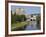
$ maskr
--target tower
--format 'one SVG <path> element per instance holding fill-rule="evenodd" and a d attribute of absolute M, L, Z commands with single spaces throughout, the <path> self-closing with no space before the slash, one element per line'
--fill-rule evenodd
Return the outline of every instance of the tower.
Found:
<path fill-rule="evenodd" d="M 16 14 L 20 15 L 24 15 L 25 14 L 24 11 L 25 13 L 24 9 L 25 8 L 16 8 Z"/>

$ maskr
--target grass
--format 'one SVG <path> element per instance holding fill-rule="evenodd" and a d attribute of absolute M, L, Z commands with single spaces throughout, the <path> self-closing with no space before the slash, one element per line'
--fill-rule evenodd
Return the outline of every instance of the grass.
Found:
<path fill-rule="evenodd" d="M 27 22 L 23 21 L 25 22 L 18 22 L 11 25 L 11 29 L 12 29 L 16 28 L 21 27 L 27 24 Z"/>

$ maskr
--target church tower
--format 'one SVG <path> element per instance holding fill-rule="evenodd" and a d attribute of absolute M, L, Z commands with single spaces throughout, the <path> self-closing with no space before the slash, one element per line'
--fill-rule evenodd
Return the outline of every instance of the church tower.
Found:
<path fill-rule="evenodd" d="M 16 8 L 16 14 L 19 15 L 24 15 L 25 11 L 24 8 Z"/>

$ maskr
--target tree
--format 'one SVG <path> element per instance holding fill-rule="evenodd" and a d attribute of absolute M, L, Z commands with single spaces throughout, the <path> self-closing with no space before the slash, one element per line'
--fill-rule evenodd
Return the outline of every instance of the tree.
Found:
<path fill-rule="evenodd" d="M 16 23 L 15 17 L 16 19 L 15 15 L 16 17 L 16 13 L 15 11 L 13 15 L 11 10 L 11 21 L 12 25 L 14 23 Z"/>
<path fill-rule="evenodd" d="M 40 29 L 40 16 L 39 14 L 36 18 L 37 24 L 38 29 Z"/>
<path fill-rule="evenodd" d="M 13 23 L 13 19 L 12 16 L 13 18 L 12 12 L 11 10 L 11 23 Z"/>
<path fill-rule="evenodd" d="M 16 16 L 16 21 L 20 21 L 19 22 L 26 20 L 26 19 L 25 15 L 16 15 L 15 18 Z"/>
<path fill-rule="evenodd" d="M 12 10 L 11 12 L 11 22 L 12 24 L 17 22 L 18 21 L 19 22 L 27 20 L 26 19 L 25 15 L 17 15 L 15 11 L 14 15 L 12 14 Z"/>

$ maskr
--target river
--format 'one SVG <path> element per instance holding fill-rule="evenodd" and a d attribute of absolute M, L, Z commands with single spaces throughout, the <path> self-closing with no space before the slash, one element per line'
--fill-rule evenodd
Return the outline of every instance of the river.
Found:
<path fill-rule="evenodd" d="M 36 21 L 33 21 L 29 22 L 29 23 L 25 28 L 25 30 L 37 30 Z"/>

